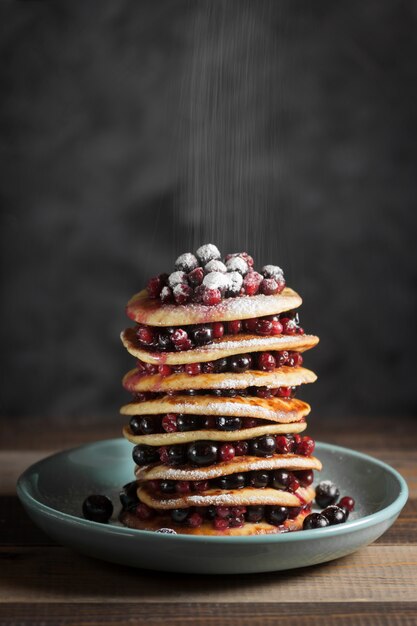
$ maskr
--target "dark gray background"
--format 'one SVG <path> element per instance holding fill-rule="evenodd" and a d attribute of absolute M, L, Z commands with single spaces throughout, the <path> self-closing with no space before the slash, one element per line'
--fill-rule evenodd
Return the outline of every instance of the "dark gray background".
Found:
<path fill-rule="evenodd" d="M 416 413 L 416 320 L 417 4 L 411 0 L 238 2 L 205 4 L 175 0 L 72 1 L 2 1 L 0 8 L 2 314 L 1 321 L 1 413 L 8 416 L 45 415 L 61 418 L 99 415 L 112 420 L 125 397 L 118 381 L 132 362 L 119 343 L 118 334 L 125 325 L 124 306 L 130 295 L 141 288 L 148 276 L 171 268 L 177 254 L 210 239 L 226 252 L 245 249 L 256 256 L 257 266 L 269 261 L 283 266 L 289 283 L 303 295 L 302 326 L 322 337 L 319 347 L 307 356 L 307 363 L 319 373 L 319 381 L 302 395 L 313 403 L 313 416 L 332 416 Z M 209 140 L 209 149 L 201 150 L 203 140 Z"/>

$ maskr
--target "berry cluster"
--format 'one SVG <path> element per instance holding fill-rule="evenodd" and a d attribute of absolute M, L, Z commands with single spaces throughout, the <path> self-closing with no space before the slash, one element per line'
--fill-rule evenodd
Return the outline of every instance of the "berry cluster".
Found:
<path fill-rule="evenodd" d="M 343 523 L 348 519 L 349 513 L 353 511 L 355 507 L 355 502 L 353 498 L 349 496 L 342 497 L 336 505 L 336 503 L 340 495 L 340 491 L 336 485 L 330 481 L 326 480 L 319 483 L 316 489 L 316 502 L 323 510 L 319 513 L 312 513 L 305 518 L 303 524 L 303 529 L 308 529 L 323 528 L 332 525 Z"/>
<path fill-rule="evenodd" d="M 264 336 L 289 335 L 301 335 L 305 332 L 299 325 L 298 314 L 286 312 L 285 314 L 225 322 L 217 322 L 179 327 L 166 327 L 162 328 L 145 325 L 137 325 L 136 334 L 138 345 L 160 352 L 171 351 L 185 351 L 200 346 L 206 345 L 226 335 L 237 335 L 243 333 Z"/>
<path fill-rule="evenodd" d="M 163 304 L 174 304 L 182 305 L 192 302 L 212 306 L 220 303 L 222 299 L 240 296 L 252 296 L 259 293 L 265 295 L 273 295 L 281 293 L 285 286 L 284 274 L 280 267 L 272 265 L 263 266 L 260 273 L 254 270 L 254 260 L 247 252 L 228 254 L 222 262 L 220 252 L 214 244 L 205 244 L 197 249 L 195 254 L 189 252 L 180 255 L 175 262 L 175 270 L 170 274 L 160 274 L 150 279 L 147 285 L 148 297 L 155 299 L 159 298 Z"/>
<path fill-rule="evenodd" d="M 198 467 L 203 467 L 218 463 L 231 461 L 235 456 L 246 456 L 269 457 L 275 454 L 296 454 L 309 457 L 314 451 L 315 443 L 311 437 L 297 435 L 265 435 L 246 441 L 239 441 L 231 443 L 223 443 L 212 441 L 199 440 L 188 444 L 179 444 L 157 448 L 152 446 L 140 444 L 135 446 L 132 455 L 134 462 L 140 467 L 159 462 L 166 465 L 175 466 L 187 464 Z"/>
<path fill-rule="evenodd" d="M 225 358 L 199 363 L 199 362 L 181 365 L 153 364 L 138 360 L 136 364 L 137 373 L 142 376 L 159 374 L 163 377 L 167 377 L 174 374 L 184 373 L 190 376 L 196 376 L 200 374 L 215 373 L 242 373 L 248 370 L 258 370 L 266 372 L 270 372 L 277 368 L 284 366 L 291 367 L 300 367 L 303 363 L 303 358 L 301 353 L 293 351 L 272 351 L 270 352 L 265 352 L 245 354 L 240 354 Z"/>

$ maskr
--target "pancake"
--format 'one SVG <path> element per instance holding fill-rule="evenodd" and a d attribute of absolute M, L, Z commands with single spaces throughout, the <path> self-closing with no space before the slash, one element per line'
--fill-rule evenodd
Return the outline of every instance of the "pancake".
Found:
<path fill-rule="evenodd" d="M 141 502 L 154 509 L 160 509 L 167 510 L 179 508 L 188 508 L 192 506 L 224 506 L 228 507 L 239 506 L 254 506 L 252 505 L 296 507 L 311 502 L 315 496 L 315 490 L 311 487 L 300 487 L 295 493 L 271 488 L 245 488 L 238 490 L 225 490 L 213 489 L 200 494 L 194 494 L 166 496 L 152 494 L 147 490 L 146 486 L 139 486 L 137 493 Z"/>
<path fill-rule="evenodd" d="M 179 534 L 195 535 L 218 536 L 242 536 L 274 534 L 301 530 L 304 518 L 311 512 L 307 509 L 306 511 L 302 511 L 293 519 L 288 519 L 279 526 L 275 526 L 265 522 L 251 523 L 247 522 L 240 528 L 228 528 L 225 530 L 216 530 L 210 521 L 206 521 L 200 526 L 196 528 L 177 524 L 173 522 L 169 514 L 162 513 L 151 519 L 145 521 L 140 519 L 131 511 L 123 510 L 119 517 L 120 522 L 129 528 L 141 530 L 155 531 L 164 528 L 169 528 L 174 530 Z"/>
<path fill-rule="evenodd" d="M 181 468 L 164 465 L 162 464 L 137 467 L 135 471 L 136 477 L 139 481 L 164 479 L 165 480 L 207 480 L 221 477 L 227 475 L 255 470 L 263 470 L 288 469 L 292 471 L 313 469 L 314 470 L 321 470 L 322 466 L 321 462 L 315 457 L 307 457 L 291 454 L 285 454 L 283 455 L 274 455 L 270 457 L 241 456 L 235 457 L 230 461 L 224 462 L 220 462 L 215 465 L 200 467 L 182 466 Z"/>
<path fill-rule="evenodd" d="M 136 369 L 131 370 L 123 377 L 123 385 L 126 390 L 132 393 L 149 391 L 154 392 L 177 391 L 186 390 L 190 388 L 196 389 L 245 389 L 249 387 L 259 387 L 264 386 L 272 388 L 298 386 L 302 384 L 315 382 L 317 378 L 314 372 L 302 367 L 292 367 L 284 366 L 269 372 L 257 370 L 248 370 L 242 373 L 227 372 L 223 373 L 204 373 L 193 376 L 184 373 L 172 374 L 165 377 L 158 374 L 142 374 Z"/>
<path fill-rule="evenodd" d="M 142 402 L 132 402 L 121 407 L 121 415 L 149 415 L 173 413 L 204 415 L 216 415 L 249 417 L 265 419 L 280 423 L 292 423 L 300 420 L 310 413 L 310 405 L 298 399 L 283 399 L 274 397 L 269 399 L 254 397 L 245 397 L 239 396 L 232 398 L 220 397 L 209 395 L 192 396 L 184 395 L 166 395 L 162 397 Z"/>
<path fill-rule="evenodd" d="M 289 350 L 303 352 L 312 348 L 319 342 L 319 338 L 313 335 L 286 335 L 264 336 L 243 333 L 236 335 L 226 335 L 219 339 L 215 339 L 212 343 L 197 347 L 187 351 L 179 352 L 158 352 L 139 347 L 136 338 L 136 332 L 134 328 L 127 328 L 121 334 L 121 340 L 124 346 L 131 355 L 147 363 L 156 364 L 178 365 L 197 362 L 205 362 L 239 354 L 251 352 Z"/>
<path fill-rule="evenodd" d="M 303 299 L 294 291 L 287 287 L 278 295 L 265 295 L 245 296 L 224 299 L 219 304 L 212 306 L 192 303 L 183 305 L 173 304 L 161 304 L 160 300 L 148 298 L 147 290 L 142 290 L 131 298 L 126 308 L 126 312 L 128 317 L 138 323 L 154 326 L 179 326 L 220 321 L 229 321 L 239 319 L 248 319 L 261 316 L 274 315 L 297 308 L 301 305 Z"/>
<path fill-rule="evenodd" d="M 251 439 L 266 434 L 290 434 L 303 432 L 308 425 L 304 422 L 296 422 L 289 424 L 271 424 L 249 428 L 245 428 L 235 431 L 213 430 L 208 429 L 191 431 L 142 435 L 133 435 L 129 427 L 125 425 L 123 432 L 124 437 L 134 444 L 144 444 L 154 446 L 163 446 L 189 443 L 195 441 L 201 440 L 220 441 L 235 441 Z"/>

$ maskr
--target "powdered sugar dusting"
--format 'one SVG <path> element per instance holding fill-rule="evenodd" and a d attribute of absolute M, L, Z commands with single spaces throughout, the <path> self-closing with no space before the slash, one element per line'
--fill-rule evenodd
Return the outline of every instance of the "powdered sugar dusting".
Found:
<path fill-rule="evenodd" d="M 226 288 L 227 284 L 227 279 L 224 273 L 213 271 L 206 275 L 203 280 L 203 285 L 210 289 L 217 289 L 221 290 Z"/>
<path fill-rule="evenodd" d="M 196 254 L 199 260 L 203 266 L 207 264 L 210 261 L 214 259 L 221 259 L 221 254 L 217 247 L 213 244 L 209 243 L 210 244 L 205 244 L 201 246 L 197 249 Z"/>
<path fill-rule="evenodd" d="M 242 257 L 236 256 L 231 258 L 226 261 L 226 266 L 229 272 L 235 271 L 238 272 L 243 275 L 244 275 L 249 271 L 249 267 L 246 261 Z"/>
<path fill-rule="evenodd" d="M 182 271 L 175 271 L 169 275 L 168 280 L 169 285 L 173 290 L 177 285 L 182 284 L 187 284 L 187 275 Z"/>
<path fill-rule="evenodd" d="M 217 272 L 226 273 L 227 269 L 223 262 L 219 260 L 214 259 L 205 265 L 204 270 L 207 273 L 213 272 Z"/>

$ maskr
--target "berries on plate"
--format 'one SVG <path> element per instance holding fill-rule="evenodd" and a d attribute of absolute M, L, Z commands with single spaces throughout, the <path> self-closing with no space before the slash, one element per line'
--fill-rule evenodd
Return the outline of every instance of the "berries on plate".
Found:
<path fill-rule="evenodd" d="M 336 502 L 340 494 L 339 490 L 335 484 L 329 480 L 325 480 L 320 482 L 316 489 L 316 501 L 318 505 L 322 508 L 332 505 Z"/>
<path fill-rule="evenodd" d="M 106 495 L 94 494 L 89 496 L 83 501 L 82 510 L 84 518 L 88 520 L 100 523 L 107 523 L 112 515 L 113 513 L 113 505 L 111 501 Z"/>

